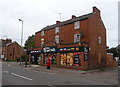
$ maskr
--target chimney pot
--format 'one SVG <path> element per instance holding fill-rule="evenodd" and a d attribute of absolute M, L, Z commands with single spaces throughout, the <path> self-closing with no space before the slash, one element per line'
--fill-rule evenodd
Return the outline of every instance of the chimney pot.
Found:
<path fill-rule="evenodd" d="M 59 24 L 60 22 L 61 21 L 56 21 L 56 24 Z"/>
<path fill-rule="evenodd" d="M 72 19 L 75 18 L 77 17 L 74 15 L 72 15 Z"/>

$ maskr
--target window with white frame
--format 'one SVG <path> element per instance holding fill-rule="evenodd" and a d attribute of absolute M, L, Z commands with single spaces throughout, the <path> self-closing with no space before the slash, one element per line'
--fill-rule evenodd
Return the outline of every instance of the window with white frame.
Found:
<path fill-rule="evenodd" d="M 80 42 L 80 34 L 75 34 L 74 37 L 74 43 Z"/>
<path fill-rule="evenodd" d="M 55 42 L 58 43 L 59 43 L 59 36 L 57 34 L 55 37 Z"/>
<path fill-rule="evenodd" d="M 101 37 L 99 35 L 98 39 L 98 43 L 101 44 Z"/>
<path fill-rule="evenodd" d="M 44 31 L 42 31 L 41 34 L 41 36 L 44 36 Z"/>
<path fill-rule="evenodd" d="M 43 47 L 44 46 L 44 42 L 41 42 L 41 47 Z"/>
<path fill-rule="evenodd" d="M 80 27 L 80 21 L 76 21 L 78 22 L 74 22 L 74 29 L 79 29 Z"/>
<path fill-rule="evenodd" d="M 56 27 L 55 29 L 55 33 L 58 33 L 59 31 L 59 27 Z"/>
<path fill-rule="evenodd" d="M 42 38 L 41 41 L 44 41 L 44 38 Z"/>

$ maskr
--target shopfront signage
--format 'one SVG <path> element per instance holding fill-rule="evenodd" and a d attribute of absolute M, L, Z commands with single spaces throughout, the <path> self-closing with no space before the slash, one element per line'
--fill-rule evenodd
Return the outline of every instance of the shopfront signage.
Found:
<path fill-rule="evenodd" d="M 30 52 L 31 54 L 36 53 L 41 53 L 41 50 L 34 50 Z"/>
<path fill-rule="evenodd" d="M 82 46 L 80 47 L 71 47 L 59 48 L 59 52 L 76 52 L 81 51 L 79 52 L 84 51 L 84 47 Z"/>
<path fill-rule="evenodd" d="M 45 53 L 56 52 L 56 47 L 50 46 L 52 47 L 47 47 L 43 48 L 43 52 Z"/>

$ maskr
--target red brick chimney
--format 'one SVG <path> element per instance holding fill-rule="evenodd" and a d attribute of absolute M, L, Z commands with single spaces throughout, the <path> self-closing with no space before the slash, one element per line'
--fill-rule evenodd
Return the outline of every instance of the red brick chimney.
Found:
<path fill-rule="evenodd" d="M 59 24 L 60 22 L 61 21 L 56 21 L 56 24 Z"/>
<path fill-rule="evenodd" d="M 72 15 L 72 19 L 75 18 L 77 17 L 74 15 Z"/>
<path fill-rule="evenodd" d="M 93 12 L 94 12 L 100 16 L 100 11 L 95 5 L 93 8 Z"/>

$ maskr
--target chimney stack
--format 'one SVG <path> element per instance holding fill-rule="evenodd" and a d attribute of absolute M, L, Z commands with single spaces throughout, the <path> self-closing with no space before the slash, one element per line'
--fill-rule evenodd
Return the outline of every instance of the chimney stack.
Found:
<path fill-rule="evenodd" d="M 56 24 L 59 24 L 60 22 L 61 21 L 56 21 Z"/>
<path fill-rule="evenodd" d="M 72 19 L 75 18 L 77 17 L 74 15 L 72 15 Z"/>

